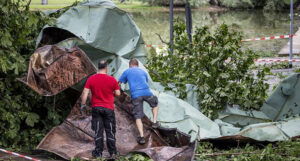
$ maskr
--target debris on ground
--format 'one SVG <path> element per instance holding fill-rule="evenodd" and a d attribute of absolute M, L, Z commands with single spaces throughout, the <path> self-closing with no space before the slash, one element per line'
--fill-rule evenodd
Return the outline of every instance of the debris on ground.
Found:
<path fill-rule="evenodd" d="M 94 147 L 93 142 L 94 135 L 91 129 L 91 114 L 87 111 L 83 116 L 79 111 L 79 97 L 86 79 L 90 75 L 95 73 L 98 61 L 104 59 L 109 60 L 109 74 L 117 78 L 128 68 L 129 58 L 137 58 L 141 63 L 141 68 L 148 70 L 142 65 L 145 61 L 147 54 L 144 48 L 144 42 L 140 31 L 129 14 L 117 8 L 112 2 L 105 0 L 91 0 L 82 2 L 68 10 L 58 18 L 56 24 L 52 26 L 45 26 L 41 32 L 37 41 L 37 49 L 31 57 L 27 75 L 19 80 L 43 96 L 52 96 L 70 88 L 78 95 L 78 99 L 69 115 L 62 124 L 52 129 L 36 148 L 54 153 L 66 159 L 76 158 L 91 158 L 91 151 Z M 235 106 L 229 106 L 222 112 L 217 120 L 211 120 L 204 115 L 194 106 L 193 97 L 186 101 L 179 99 L 174 95 L 164 91 L 161 85 L 157 82 L 150 81 L 150 86 L 154 94 L 158 96 L 160 109 L 158 120 L 161 124 L 161 128 L 152 129 L 150 125 L 151 112 L 146 103 L 144 106 L 146 117 L 143 121 L 145 122 L 146 145 L 138 145 L 135 139 L 138 133 L 130 112 L 132 105 L 128 96 L 124 93 L 115 101 L 117 124 L 117 148 L 122 156 L 132 152 L 138 152 L 145 153 L 155 161 L 178 160 L 187 161 L 192 160 L 197 141 L 204 140 L 219 140 L 224 141 L 229 140 L 252 141 L 283 141 L 300 136 L 299 118 L 300 110 L 300 89 L 300 74 L 294 74 L 281 82 L 271 96 L 266 101 L 260 111 L 244 111 Z M 191 89 L 191 96 L 196 96 Z"/>

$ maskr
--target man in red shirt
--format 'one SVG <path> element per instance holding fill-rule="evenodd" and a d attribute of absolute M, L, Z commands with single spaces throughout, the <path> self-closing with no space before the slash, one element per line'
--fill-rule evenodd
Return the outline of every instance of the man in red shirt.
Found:
<path fill-rule="evenodd" d="M 92 153 L 93 157 L 102 157 L 103 147 L 103 129 L 106 133 L 106 138 L 108 150 L 112 158 L 116 155 L 117 151 L 115 144 L 116 140 L 115 138 L 116 126 L 114 110 L 114 96 L 120 96 L 120 88 L 115 78 L 111 76 L 107 75 L 108 68 L 106 61 L 100 61 L 98 65 L 98 69 L 99 69 L 97 73 L 89 77 L 86 83 L 83 91 L 81 104 L 81 108 L 85 107 L 86 102 L 89 92 L 91 92 L 92 98 L 91 97 L 92 117 L 92 128 L 95 132 L 95 149 Z"/>

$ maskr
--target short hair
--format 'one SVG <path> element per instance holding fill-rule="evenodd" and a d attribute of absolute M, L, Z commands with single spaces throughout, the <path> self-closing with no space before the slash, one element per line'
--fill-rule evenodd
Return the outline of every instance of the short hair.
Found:
<path fill-rule="evenodd" d="M 139 66 L 139 63 L 137 59 L 133 58 L 131 60 L 130 58 L 129 65 L 134 66 Z"/>
<path fill-rule="evenodd" d="M 100 62 L 99 60 L 98 67 L 99 71 L 101 69 L 105 69 L 106 68 L 108 64 L 107 61 L 103 60 L 101 60 Z"/>

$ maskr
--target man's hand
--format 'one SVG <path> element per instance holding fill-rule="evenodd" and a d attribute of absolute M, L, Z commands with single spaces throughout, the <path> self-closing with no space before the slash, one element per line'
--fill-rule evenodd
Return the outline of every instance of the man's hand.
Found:
<path fill-rule="evenodd" d="M 80 110 L 82 113 L 85 109 L 86 111 L 86 105 L 85 104 L 81 104 L 80 106 Z"/>
<path fill-rule="evenodd" d="M 88 95 L 90 91 L 90 89 L 86 88 L 84 88 L 83 92 L 81 97 L 83 97 L 81 99 L 80 112 L 82 116 L 82 113 L 85 109 L 86 111 L 86 102 Z"/>

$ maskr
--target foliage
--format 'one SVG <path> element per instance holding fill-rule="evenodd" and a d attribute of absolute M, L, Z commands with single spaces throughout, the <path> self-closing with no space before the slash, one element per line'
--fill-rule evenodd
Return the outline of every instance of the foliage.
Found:
<path fill-rule="evenodd" d="M 185 31 L 185 25 L 181 22 L 177 22 L 174 27 L 175 31 L 174 44 L 174 54 L 169 53 L 164 55 L 152 54 L 147 65 L 153 79 L 159 81 L 166 87 L 166 90 L 171 90 L 179 94 L 180 98 L 186 98 L 186 88 L 185 84 L 193 84 L 197 86 L 198 98 L 201 105 L 201 111 L 207 116 L 211 118 L 215 118 L 218 111 L 223 109 L 226 104 L 238 104 L 244 109 L 257 109 L 261 106 L 267 95 L 266 90 L 268 89 L 268 85 L 264 83 L 266 73 L 268 69 L 259 70 L 254 78 L 253 73 L 248 69 L 254 64 L 254 60 L 258 56 L 250 50 L 241 50 L 241 35 L 234 31 L 229 30 L 228 26 L 224 24 L 218 27 L 218 29 L 212 34 L 207 27 L 196 28 L 193 38 L 193 44 L 189 43 L 188 37 Z M 169 83 L 173 83 L 176 88 L 170 88 Z"/>
<path fill-rule="evenodd" d="M 231 8 L 238 8 L 236 9 L 245 8 L 264 8 L 264 10 L 268 10 L 277 11 L 287 9 L 289 9 L 290 1 L 291 0 L 218 0 L 220 5 L 223 6 Z M 300 1 L 297 0 L 294 0 L 295 5 L 296 4 Z"/>
<path fill-rule="evenodd" d="M 270 10 L 277 11 L 285 9 L 289 9 L 290 1 L 291 0 L 266 0 L 266 5 L 264 6 L 264 10 Z M 298 0 L 294 0 L 294 4 L 296 1 Z"/>
<path fill-rule="evenodd" d="M 201 160 L 214 160 L 223 161 L 227 160 L 242 161 L 258 161 L 256 160 L 265 161 L 273 160 L 280 161 L 288 160 L 293 161 L 299 161 L 300 153 L 300 139 L 293 141 L 279 142 L 274 144 L 262 145 L 259 146 L 255 145 L 250 145 L 248 144 L 244 146 L 235 147 L 229 148 L 231 147 L 220 148 L 214 147 L 212 143 L 206 142 L 201 142 L 197 149 L 195 159 L 200 161 Z"/>
<path fill-rule="evenodd" d="M 277 11 L 287 9 L 289 9 L 290 1 L 291 0 L 218 0 L 219 4 L 219 5 L 231 8 L 235 8 L 239 9 L 244 8 L 264 8 L 264 10 L 268 10 Z M 299 0 L 294 0 L 295 5 L 299 4 Z"/>
<path fill-rule="evenodd" d="M 222 6 L 228 7 L 231 8 L 253 8 L 255 7 L 253 1 L 254 0 L 219 0 L 219 4 Z"/>
<path fill-rule="evenodd" d="M 151 5 L 168 6 L 169 4 L 169 0 L 143 0 L 141 1 L 146 2 Z M 190 5 L 193 7 L 201 7 L 199 6 L 209 5 L 210 0 L 189 0 Z M 186 0 L 174 0 L 174 6 L 184 6 L 186 2 Z"/>
<path fill-rule="evenodd" d="M 265 0 L 264 10 L 275 11 L 288 10 L 290 7 L 290 0 Z M 295 8 L 296 6 L 297 8 L 297 4 L 298 6 L 300 1 L 299 0 L 293 0 Z"/>
<path fill-rule="evenodd" d="M 237 145 L 237 147 L 219 144 L 213 144 L 209 142 L 200 142 L 195 152 L 194 160 L 197 161 L 207 160 L 226 161 L 230 160 L 237 161 L 258 161 L 256 160 L 265 161 L 273 160 L 280 161 L 288 160 L 291 161 L 299 161 L 300 155 L 300 139 L 295 140 L 282 142 L 272 143 L 266 145 L 260 144 L 249 145 L 251 144 L 241 145 Z M 119 157 L 116 161 L 152 161 L 149 158 L 139 154 L 135 154 L 128 157 Z M 81 161 L 81 159 L 75 158 L 71 161 Z M 98 160 L 101 161 L 101 159 Z"/>
<path fill-rule="evenodd" d="M 189 0 L 190 3 L 192 7 L 200 7 L 202 6 L 211 4 L 212 5 L 218 5 L 224 7 L 237 9 L 250 8 L 260 9 L 263 8 L 266 10 L 270 10 L 277 11 L 287 9 L 289 9 L 290 1 L 291 0 Z M 141 1 L 146 2 L 152 5 L 159 5 L 166 6 L 169 4 L 169 0 L 143 0 Z M 184 0 L 174 0 L 174 5 L 177 6 L 184 6 L 184 5 L 186 1 Z M 299 4 L 299 0 L 294 0 L 295 5 Z"/>
<path fill-rule="evenodd" d="M 116 160 L 121 161 L 154 161 L 147 156 L 146 156 L 139 154 L 133 154 L 133 155 L 125 157 L 120 157 Z"/>
<path fill-rule="evenodd" d="M 296 73 L 300 73 L 300 68 L 299 68 L 295 70 Z"/>
<path fill-rule="evenodd" d="M 26 150 L 33 149 L 49 129 L 61 122 L 67 112 L 66 109 L 53 108 L 54 104 L 53 103 L 54 98 L 44 98 L 38 95 L 21 83 L 16 80 L 16 78 L 26 71 L 29 57 L 35 48 L 35 40 L 42 27 L 47 23 L 51 23 L 52 19 L 43 15 L 42 13 L 29 11 L 29 6 L 28 1 L 17 0 L 13 1 L 9 0 L 1 0 L 0 3 L 0 35 L 1 39 L 0 44 L 0 119 L 0 131 L 1 135 L 0 142 L 0 147 L 11 148 L 17 150 L 21 149 Z M 63 99 L 64 95 L 59 97 Z"/>

